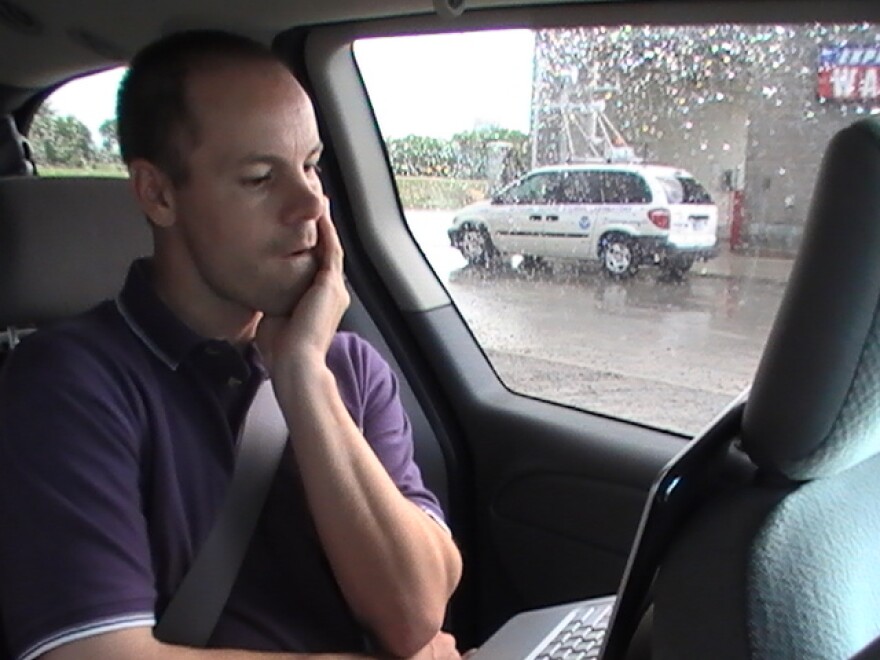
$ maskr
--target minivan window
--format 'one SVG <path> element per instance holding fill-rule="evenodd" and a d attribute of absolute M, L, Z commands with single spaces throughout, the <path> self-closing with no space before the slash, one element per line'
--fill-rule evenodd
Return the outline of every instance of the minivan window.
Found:
<path fill-rule="evenodd" d="M 701 184 L 691 177 L 676 177 L 683 188 L 683 196 L 682 203 L 687 204 L 711 204 L 713 201 L 711 195 L 705 190 Z"/>
<path fill-rule="evenodd" d="M 609 171 L 603 174 L 603 201 L 607 204 L 642 204 L 651 203 L 652 197 L 649 187 L 642 177 L 634 173 Z"/>
<path fill-rule="evenodd" d="M 669 204 L 712 204 L 713 200 L 711 196 L 700 183 L 691 177 L 681 176 L 673 177 L 658 177 L 663 187 Z"/>
<path fill-rule="evenodd" d="M 560 184 L 558 174 L 540 173 L 529 177 L 501 191 L 496 197 L 498 204 L 514 204 L 519 205 L 555 203 L 555 193 Z"/>
<path fill-rule="evenodd" d="M 602 202 L 601 185 L 599 172 L 581 171 L 568 172 L 562 182 L 559 194 L 559 201 L 563 204 L 598 204 Z"/>
<path fill-rule="evenodd" d="M 680 180 L 674 177 L 659 177 L 658 179 L 663 187 L 667 200 L 668 204 L 679 204 L 683 203 L 684 195 L 684 190 L 683 185 Z"/>

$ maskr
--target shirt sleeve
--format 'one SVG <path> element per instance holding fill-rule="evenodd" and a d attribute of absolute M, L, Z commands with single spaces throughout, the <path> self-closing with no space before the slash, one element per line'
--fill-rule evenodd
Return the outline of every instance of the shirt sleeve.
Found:
<path fill-rule="evenodd" d="M 12 354 L 0 380 L 0 530 L 0 608 L 10 653 L 17 658 L 31 658 L 70 641 L 113 630 L 154 624 L 155 590 L 145 518 L 141 508 L 140 484 L 141 436 L 132 395 L 118 366 L 83 346 L 82 341 L 62 335 L 38 333 L 24 341 Z"/>
<path fill-rule="evenodd" d="M 328 354 L 328 365 L 336 377 L 341 396 L 351 415 L 402 494 L 446 528 L 444 514 L 435 495 L 426 487 L 414 458 L 412 431 L 409 419 L 401 403 L 397 378 L 388 364 L 373 346 L 355 334 L 343 332 L 337 335 Z"/>

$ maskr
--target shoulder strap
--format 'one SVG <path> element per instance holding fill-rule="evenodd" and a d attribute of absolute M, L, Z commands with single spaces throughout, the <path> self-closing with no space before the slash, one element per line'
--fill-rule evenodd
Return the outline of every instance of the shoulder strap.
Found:
<path fill-rule="evenodd" d="M 273 392 L 271 380 L 262 383 L 246 416 L 229 490 L 208 536 L 154 630 L 155 636 L 164 642 L 203 648 L 210 638 L 235 581 L 281 457 L 288 435 L 286 424 Z"/>

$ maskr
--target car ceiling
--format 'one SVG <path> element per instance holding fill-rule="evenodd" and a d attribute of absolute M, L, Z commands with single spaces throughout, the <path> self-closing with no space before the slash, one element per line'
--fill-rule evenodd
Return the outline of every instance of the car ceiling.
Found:
<path fill-rule="evenodd" d="M 290 27 L 433 13 L 436 9 L 433 0 L 299 0 L 34 0 L 0 0 L 0 84 L 17 89 L 40 89 L 85 72 L 92 71 L 124 61 L 141 46 L 163 34 L 176 30 L 196 27 L 228 29 L 267 41 L 278 32 Z M 541 4 L 547 0 L 524 2 L 520 0 L 465 0 L 467 7 L 492 7 L 522 4 Z"/>

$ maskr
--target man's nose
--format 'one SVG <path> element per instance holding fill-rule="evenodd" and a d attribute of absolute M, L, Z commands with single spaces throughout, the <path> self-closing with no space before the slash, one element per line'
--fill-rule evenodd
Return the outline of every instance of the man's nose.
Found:
<path fill-rule="evenodd" d="M 288 188 L 282 213 L 282 221 L 288 223 L 300 222 L 306 220 L 316 220 L 324 210 L 324 198 L 323 189 L 319 181 L 311 180 L 303 175 L 302 177 L 294 177 Z"/>

